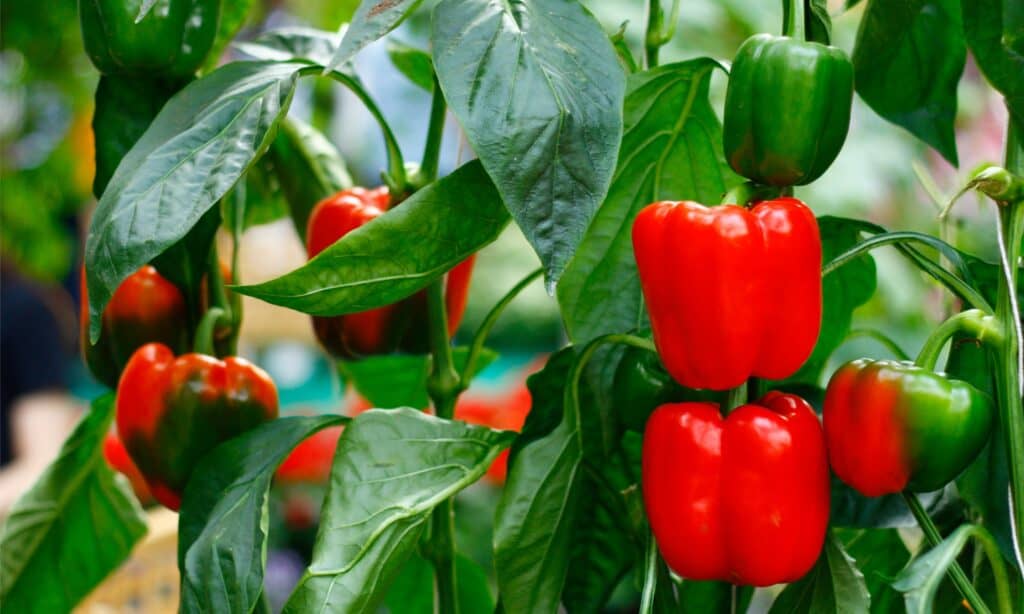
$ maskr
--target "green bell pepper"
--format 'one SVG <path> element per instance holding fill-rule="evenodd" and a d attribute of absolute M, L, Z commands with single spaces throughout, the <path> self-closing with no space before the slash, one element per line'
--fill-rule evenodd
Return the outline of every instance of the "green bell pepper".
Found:
<path fill-rule="evenodd" d="M 847 136 L 853 93 L 853 66 L 845 53 L 837 48 L 787 37 L 759 34 L 748 39 L 740 48 L 733 63 L 728 84 L 724 118 L 724 150 L 730 166 L 738 173 L 758 183 L 780 186 L 808 184 L 826 171 L 838 154 Z"/>

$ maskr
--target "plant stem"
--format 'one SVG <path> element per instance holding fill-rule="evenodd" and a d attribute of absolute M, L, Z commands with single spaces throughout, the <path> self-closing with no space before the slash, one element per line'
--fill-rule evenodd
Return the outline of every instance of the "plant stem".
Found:
<path fill-rule="evenodd" d="M 193 346 L 193 352 L 212 356 L 216 356 L 214 338 L 217 325 L 221 320 L 226 319 L 227 313 L 219 307 L 212 307 L 205 312 L 196 330 Z"/>
<path fill-rule="evenodd" d="M 432 282 L 427 288 L 429 335 L 432 359 L 427 388 L 436 416 L 451 420 L 461 387 L 460 379 L 454 368 L 448 332 L 447 314 L 444 296 L 444 278 Z M 432 511 L 430 541 L 427 549 L 435 569 L 436 611 L 442 614 L 459 614 L 457 597 L 457 580 L 455 572 L 454 513 L 453 502 L 450 497 Z"/>
<path fill-rule="evenodd" d="M 1004 331 L 1002 343 L 996 355 L 996 393 L 1002 429 L 1006 440 L 1010 476 L 1011 526 L 1017 565 L 1020 572 L 1024 576 L 1024 558 L 1020 541 L 1024 538 L 1024 401 L 1024 358 L 1022 351 L 1021 311 L 1017 301 L 1017 289 L 1022 236 L 1024 236 L 1024 200 L 1000 206 L 998 221 L 1001 273 L 998 286 L 996 316 Z M 1024 154 L 1021 150 L 1022 143 L 1011 122 L 1009 127 L 1006 160 L 1007 170 L 1018 175 L 1024 174 Z"/>
<path fill-rule="evenodd" d="M 919 366 L 929 370 L 934 371 L 942 349 L 953 336 L 960 332 L 965 332 L 983 343 L 997 346 L 1001 344 L 1003 335 L 999 328 L 997 321 L 993 316 L 987 316 L 979 310 L 973 309 L 955 314 L 944 322 L 930 334 L 914 362 Z"/>
<path fill-rule="evenodd" d="M 658 549 L 654 538 L 652 534 L 648 533 L 647 545 L 645 554 L 644 579 L 639 612 L 642 614 L 652 614 L 655 610 L 654 605 L 658 582 Z"/>
<path fill-rule="evenodd" d="M 661 41 L 662 35 L 661 29 L 664 22 L 664 14 L 660 0 L 649 0 L 647 10 L 647 21 L 645 39 L 645 68 L 648 70 L 658 65 L 658 56 L 660 48 L 664 43 Z"/>
<path fill-rule="evenodd" d="M 991 612 L 969 580 L 959 563 L 954 560 L 948 568 L 947 573 L 963 597 L 967 600 L 975 614 L 985 614 Z M 923 532 L 927 541 L 931 547 L 937 546 L 943 539 L 941 534 L 926 511 L 921 504 L 916 495 L 908 491 L 905 491 L 901 494 Z"/>
<path fill-rule="evenodd" d="M 460 378 L 463 384 L 467 383 L 471 378 L 476 366 L 479 356 L 494 325 L 507 306 L 534 280 L 543 275 L 544 269 L 539 268 L 526 276 L 519 282 L 492 308 L 478 328 L 475 334 L 467 356 Z"/>
<path fill-rule="evenodd" d="M 397 196 L 403 195 L 407 191 L 408 183 L 403 158 L 396 138 L 389 125 L 376 103 L 365 89 L 358 78 L 338 71 L 330 71 L 329 76 L 347 87 L 365 106 L 380 126 L 383 134 L 388 155 L 388 172 L 384 177 L 390 191 Z"/>
<path fill-rule="evenodd" d="M 783 35 L 788 36 L 801 41 L 805 40 L 805 0 L 788 0 L 789 4 L 789 9 L 786 22 L 783 25 Z"/>
<path fill-rule="evenodd" d="M 727 393 L 726 398 L 722 408 L 724 414 L 727 415 L 737 408 L 748 402 L 748 389 L 747 382 L 745 381 L 737 387 L 730 389 Z"/>
<path fill-rule="evenodd" d="M 437 178 L 440 154 L 440 148 L 443 136 L 447 106 L 439 83 L 435 75 L 433 93 L 428 130 L 419 172 L 421 181 L 424 185 L 433 181 Z M 416 189 L 423 187 L 417 184 Z"/>

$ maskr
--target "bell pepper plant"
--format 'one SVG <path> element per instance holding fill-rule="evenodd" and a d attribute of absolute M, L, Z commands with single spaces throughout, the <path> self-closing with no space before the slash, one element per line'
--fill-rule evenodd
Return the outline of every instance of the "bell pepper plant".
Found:
<path fill-rule="evenodd" d="M 4 136 L 3 258 L 22 263 L 43 244 L 35 225 L 67 217 L 65 179 L 82 155 L 35 155 L 60 140 L 60 106 L 92 110 L 96 198 L 82 257 L 81 351 L 89 370 L 112 390 L 96 399 L 53 463 L 10 511 L 0 532 L 0 603 L 11 612 L 71 612 L 132 554 L 147 525 L 138 498 L 113 471 L 137 470 L 157 502 L 178 511 L 179 612 L 474 612 L 1018 612 L 1024 590 L 1024 383 L 1020 277 L 1024 235 L 1024 14 L 1018 1 L 905 2 L 735 1 L 699 20 L 677 0 L 626 2 L 445 0 L 332 3 L 329 17 L 319 3 L 275 3 L 271 16 L 260 3 L 207 0 L 79 0 L 80 38 L 43 30 L 66 15 L 37 1 L 5 4 L 3 71 L 14 110 L 4 123 L 50 130 Z M 358 411 L 300 415 L 255 361 L 265 356 L 241 297 L 309 316 L 339 396 L 368 399 Z M 272 553 L 287 526 L 300 527 L 309 559 L 284 589 Z M 528 342 L 544 364 L 510 395 L 494 394 Z M 283 221 L 275 249 L 254 254 L 244 236 L 252 227 Z M 61 70 L 75 72 L 53 106 L 30 85 Z M 305 249 L 305 260 L 273 278 L 256 269 L 280 254 Z M 383 37 L 396 70 L 359 61 L 365 47 Z M 91 60 L 98 82 L 92 104 L 65 100 L 80 88 Z M 409 18 L 421 24 L 422 50 L 397 42 Z M 103 450 L 113 423 L 124 451 Z M 980 194 L 980 205 L 961 213 L 959 197 Z M 272 26 L 297 19 L 326 29 Z"/>

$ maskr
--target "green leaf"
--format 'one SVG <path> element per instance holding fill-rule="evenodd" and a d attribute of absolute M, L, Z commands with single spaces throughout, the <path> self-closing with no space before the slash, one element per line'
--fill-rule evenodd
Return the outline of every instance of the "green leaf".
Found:
<path fill-rule="evenodd" d="M 178 560 L 182 575 L 180 612 L 252 612 L 263 589 L 263 579 L 266 564 L 268 493 L 275 469 L 300 442 L 323 428 L 343 423 L 344 419 L 337 416 L 287 417 L 264 424 L 219 446 L 201 460 L 185 490 L 179 524 Z"/>
<path fill-rule="evenodd" d="M 832 612 L 839 614 L 858 614 L 869 611 L 870 597 L 863 576 L 836 537 L 829 532 L 822 553 L 814 568 L 802 579 L 787 586 L 771 606 L 770 614 L 782 614 Z"/>
<path fill-rule="evenodd" d="M 901 596 L 891 586 L 892 581 L 910 559 L 910 555 L 897 530 L 893 529 L 857 530 L 837 530 L 836 533 L 865 578 L 865 582 L 871 596 L 871 613 L 883 614 L 900 610 Z"/>
<path fill-rule="evenodd" d="M 728 168 L 722 152 L 721 127 L 708 100 L 709 76 L 718 65 L 709 58 L 664 66 L 631 76 L 625 103 L 625 129 L 617 168 L 608 194 L 559 285 L 558 299 L 569 336 L 575 343 L 584 343 L 603 334 L 629 331 L 643 326 L 646 316 L 633 251 L 631 231 L 634 218 L 644 206 L 663 199 L 717 202 L 735 176 Z"/>
<path fill-rule="evenodd" d="M 128 558 L 133 546 L 146 532 L 145 517 L 126 479 L 109 468 L 103 457 L 102 444 L 114 415 L 113 395 L 109 394 L 94 401 L 90 410 L 62 446 L 59 456 L 44 472 L 36 483 L 14 504 L 0 531 L 0 601 L 8 612 L 68 612 L 112 571 Z"/>
<path fill-rule="evenodd" d="M 831 32 L 832 28 L 831 19 L 828 10 L 828 0 L 805 0 L 805 26 L 806 39 L 812 41 L 827 45 L 831 44 Z M 789 19 L 789 13 L 791 6 L 791 0 L 783 0 L 782 4 L 783 10 L 783 23 L 787 23 Z"/>
<path fill-rule="evenodd" d="M 853 56 L 856 91 L 882 117 L 903 127 L 935 149 L 954 165 L 958 163 L 954 127 L 957 105 L 957 86 L 966 61 L 966 49 L 957 0 L 913 0 L 906 2 L 889 3 L 876 1 L 868 4 L 860 28 Z"/>
<path fill-rule="evenodd" d="M 543 262 L 551 291 L 577 248 L 609 186 L 622 132 L 622 107 L 625 79 L 613 47 L 597 21 L 580 3 L 550 0 L 511 3 L 482 0 L 442 0 L 434 10 L 432 35 L 434 65 L 445 97 L 461 124 L 472 147 L 497 186 L 508 209 Z"/>
<path fill-rule="evenodd" d="M 392 614 L 434 614 L 434 570 L 432 564 L 417 553 L 413 553 L 403 566 L 386 597 L 385 605 Z M 480 566 L 464 555 L 456 554 L 455 564 L 457 581 L 456 586 L 460 612 L 492 612 L 494 608 L 494 599 L 490 591 L 486 574 Z"/>
<path fill-rule="evenodd" d="M 411 408 L 392 410 L 372 410 L 357 416 L 345 430 L 338 445 L 312 562 L 287 603 L 284 612 L 334 611 L 350 613 L 375 612 L 402 566 L 416 548 L 434 507 L 481 477 L 498 454 L 510 444 L 515 434 L 436 418 Z"/>
<path fill-rule="evenodd" d="M 244 205 L 240 211 L 242 215 L 241 230 L 272 222 L 288 216 L 290 212 L 281 192 L 275 170 L 268 155 L 260 160 L 246 173 L 244 187 Z M 233 228 L 234 220 L 231 216 L 239 212 L 236 206 L 223 206 L 223 215 L 228 228 Z M 226 203 L 227 199 L 221 203 Z"/>
<path fill-rule="evenodd" d="M 255 0 L 233 0 L 229 1 L 221 1 L 220 6 L 218 26 L 215 38 L 202 69 L 204 73 L 214 70 L 219 63 L 223 52 L 245 23 L 247 17 L 255 4 Z"/>
<path fill-rule="evenodd" d="M 185 236 L 200 219 L 238 181 L 269 144 L 277 123 L 287 109 L 300 73 L 307 65 L 290 63 L 240 62 L 229 64 L 188 85 L 165 105 L 151 125 L 122 161 L 99 202 L 86 243 L 85 257 L 89 292 L 90 336 L 94 342 L 99 336 L 100 314 L 121 281 Z"/>
<path fill-rule="evenodd" d="M 346 361 L 337 363 L 339 371 L 373 407 L 386 408 L 402 407 L 427 408 L 430 402 L 426 390 L 431 358 L 425 355 L 396 355 L 368 357 L 357 361 Z M 473 376 L 498 358 L 498 353 L 484 347 L 478 358 Z M 453 348 L 453 360 L 456 370 L 460 373 L 468 356 L 468 348 Z"/>
<path fill-rule="evenodd" d="M 429 92 L 433 91 L 434 84 L 433 67 L 433 61 L 428 53 L 419 49 L 394 41 L 388 41 L 387 52 L 393 65 L 414 84 Z"/>
<path fill-rule="evenodd" d="M 1024 133 L 1024 11 L 1020 7 L 1019 0 L 965 0 L 960 3 L 966 40 L 980 69 L 990 83 L 1004 95 L 1011 116 L 1019 132 Z"/>
<path fill-rule="evenodd" d="M 362 0 L 351 20 L 340 45 L 327 65 L 328 69 L 332 69 L 348 62 L 365 46 L 377 40 L 401 24 L 420 4 L 421 0 Z"/>
<path fill-rule="evenodd" d="M 291 212 L 291 216 L 297 231 L 304 242 L 309 216 L 317 203 L 343 189 L 351 187 L 353 183 L 346 166 L 337 149 L 324 135 L 305 122 L 289 117 L 281 122 L 278 133 L 269 150 L 269 155 L 283 194 Z"/>
<path fill-rule="evenodd" d="M 904 594 L 905 603 L 908 614 L 929 614 L 935 610 L 933 604 L 938 588 L 945 578 L 948 569 L 973 534 L 983 529 L 975 525 L 962 525 L 937 545 L 915 559 L 899 575 L 892 587 Z"/>
<path fill-rule="evenodd" d="M 221 222 L 221 212 L 219 208 L 213 207 L 207 211 L 182 239 L 170 246 L 151 261 L 160 274 L 182 290 L 187 302 L 189 315 L 201 314 L 204 308 L 202 304 L 202 294 L 204 290 L 204 277 L 207 272 L 211 250 L 216 234 Z M 198 321 L 189 324 L 196 325 Z"/>
<path fill-rule="evenodd" d="M 817 385 L 829 357 L 845 338 L 850 329 L 853 311 L 870 299 L 876 288 L 876 269 L 874 260 L 868 253 L 858 257 L 823 279 L 823 306 L 821 330 L 817 344 L 804 366 L 787 381 Z M 829 216 L 818 218 L 822 243 L 823 263 L 827 263 L 859 242 L 862 228 L 858 221 Z"/>
<path fill-rule="evenodd" d="M 340 34 L 306 27 L 291 26 L 264 32 L 251 41 L 238 42 L 232 45 L 245 54 L 257 59 L 278 61 L 307 60 L 326 67 L 339 44 Z"/>
<path fill-rule="evenodd" d="M 899 528 L 916 526 L 916 521 L 901 496 L 896 494 L 879 497 L 866 497 L 860 494 L 833 476 L 831 483 L 831 501 L 830 524 L 834 527 L 857 528 Z M 959 498 L 954 487 L 948 487 L 939 491 L 918 495 L 923 505 L 932 517 L 953 512 L 959 513 Z"/>
<path fill-rule="evenodd" d="M 620 575 L 623 555 L 632 560 L 633 554 L 623 548 L 624 527 L 630 527 L 623 502 L 597 489 L 605 487 L 621 491 L 631 480 L 622 477 L 628 470 L 619 467 L 619 459 L 604 446 L 603 419 L 594 412 L 577 412 L 578 408 L 564 407 L 563 399 L 566 380 L 577 354 L 571 346 L 553 355 L 541 372 L 527 379 L 532 401 L 530 413 L 510 455 L 508 479 L 497 508 L 494 539 L 497 578 L 503 609 L 509 612 L 554 612 L 564 592 L 567 607 L 603 603 Z M 574 582 L 598 583 L 603 577 L 610 584 L 596 588 L 593 594 L 583 595 L 566 581 L 571 572 Z M 581 385 L 581 407 L 591 407 L 590 390 Z M 614 524 L 619 537 L 596 535 L 607 524 Z M 608 547 L 597 561 L 586 558 L 600 551 L 603 545 Z M 584 451 L 595 461 L 584 466 Z M 587 514 L 579 513 L 582 502 L 589 506 Z M 598 502 L 608 510 L 594 512 Z M 587 475 L 595 467 L 602 467 L 600 472 Z"/>
<path fill-rule="evenodd" d="M 232 287 L 237 292 L 312 315 L 331 316 L 368 310 L 393 303 L 420 290 L 496 238 L 507 223 L 508 216 L 492 183 L 478 162 L 471 161 L 450 175 L 419 190 L 401 204 L 346 235 L 300 268 L 262 284 Z"/>

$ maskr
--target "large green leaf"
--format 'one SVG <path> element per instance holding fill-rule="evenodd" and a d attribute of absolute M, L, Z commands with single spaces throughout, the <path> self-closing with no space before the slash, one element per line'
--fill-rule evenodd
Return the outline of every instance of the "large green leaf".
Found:
<path fill-rule="evenodd" d="M 180 612 L 251 612 L 261 595 L 266 562 L 268 494 L 274 471 L 297 444 L 319 430 L 342 422 L 343 418 L 336 416 L 290 417 L 272 421 L 226 442 L 204 457 L 197 466 L 184 494 L 179 525 L 178 557 L 182 574 Z"/>
<path fill-rule="evenodd" d="M 113 394 L 96 399 L 91 409 L 64 444 L 59 455 L 27 493 L 14 504 L 0 532 L 0 601 L 7 612 L 68 612 L 102 580 L 128 557 L 134 544 L 146 533 L 145 517 L 126 480 L 109 468 L 103 457 L 102 444 L 114 415 Z"/>
<path fill-rule="evenodd" d="M 424 355 L 396 355 L 390 355 L 369 357 L 356 361 L 338 362 L 338 370 L 373 407 L 390 408 L 406 406 L 425 409 L 430 403 L 427 393 L 427 381 L 430 371 L 431 357 Z M 497 359 L 498 353 L 485 348 L 480 354 L 471 377 Z M 453 348 L 453 361 L 457 371 L 460 373 L 468 356 L 468 348 Z"/>
<path fill-rule="evenodd" d="M 954 130 L 957 102 L 957 86 L 966 61 L 966 46 L 963 35 L 958 0 L 913 0 L 906 2 L 881 2 L 877 0 L 869 3 L 862 20 L 853 56 L 856 91 L 882 117 L 905 128 L 935 149 L 954 165 L 958 162 Z"/>
<path fill-rule="evenodd" d="M 308 219 L 315 205 L 323 199 L 353 185 L 352 180 L 338 150 L 324 135 L 308 124 L 293 118 L 287 118 L 281 122 L 279 132 L 271 145 L 268 157 L 271 161 L 282 192 L 290 210 L 292 219 L 298 233 L 304 242 Z"/>
<path fill-rule="evenodd" d="M 820 558 L 812 570 L 802 579 L 787 586 L 771 606 L 770 614 L 787 614 L 833 612 L 839 614 L 859 614 L 869 611 L 870 595 L 866 587 L 863 575 L 856 567 L 852 558 L 846 553 L 838 539 L 830 533 L 827 537 Z"/>
<path fill-rule="evenodd" d="M 483 0 L 442 0 L 434 10 L 432 35 L 434 65 L 445 97 L 520 228 L 540 257 L 551 289 L 572 257 L 609 186 L 621 138 L 624 75 L 610 41 L 592 15 L 576 0 L 527 0 L 512 3 Z"/>
<path fill-rule="evenodd" d="M 875 614 L 884 614 L 900 610 L 902 598 L 891 586 L 893 580 L 910 559 L 910 555 L 897 530 L 893 529 L 855 530 L 837 530 L 837 535 L 863 575 L 871 597 L 871 612 Z"/>
<path fill-rule="evenodd" d="M 281 61 L 306 60 L 325 66 L 339 46 L 340 34 L 306 27 L 291 26 L 264 32 L 251 41 L 244 41 L 233 44 L 236 48 L 255 59 Z"/>
<path fill-rule="evenodd" d="M 510 444 L 515 434 L 436 418 L 410 408 L 392 410 L 371 410 L 355 418 L 342 435 L 333 467 L 312 562 L 285 606 L 285 612 L 333 611 L 350 613 L 375 612 L 402 566 L 415 549 L 434 507 L 481 477 L 499 453 Z"/>
<path fill-rule="evenodd" d="M 330 316 L 362 311 L 391 304 L 420 290 L 497 237 L 508 222 L 508 216 L 492 183 L 478 162 L 471 161 L 450 175 L 419 190 L 401 204 L 346 235 L 300 268 L 275 279 L 255 285 L 233 287 L 234 291 L 313 315 Z"/>
<path fill-rule="evenodd" d="M 361 49 L 394 29 L 412 13 L 422 0 L 362 0 L 353 16 L 338 48 L 328 64 L 331 68 L 340 66 L 349 61 Z"/>
<path fill-rule="evenodd" d="M 1024 11 L 1020 7 L 1020 0 L 962 0 L 961 7 L 964 30 L 968 44 L 979 67 L 990 83 L 1005 96 L 1007 106 L 1019 132 L 1024 133 Z"/>
<path fill-rule="evenodd" d="M 624 110 L 625 128 L 618 163 L 608 194 L 558 286 L 558 298 L 568 333 L 575 343 L 584 343 L 602 334 L 629 331 L 641 326 L 646 318 L 634 256 L 631 236 L 632 222 L 641 208 L 657 200 L 694 200 L 707 203 L 717 202 L 735 176 L 728 168 L 721 147 L 721 127 L 708 100 L 709 77 L 718 64 L 708 58 L 664 66 L 630 76 Z"/>
<path fill-rule="evenodd" d="M 972 535 L 982 532 L 983 528 L 977 525 L 962 525 L 936 546 L 916 558 L 899 575 L 892 587 L 904 594 L 906 610 L 909 614 L 929 614 L 935 611 L 934 603 L 939 586 L 943 583 L 948 569 L 953 563 Z"/>
<path fill-rule="evenodd" d="M 225 195 L 266 148 L 275 128 L 288 106 L 301 70 L 311 68 L 301 63 L 241 62 L 226 65 L 183 89 L 166 104 L 145 133 L 123 159 L 100 199 L 87 239 L 85 256 L 89 292 L 90 336 L 94 342 L 99 336 L 100 314 L 120 282 L 183 237 L 221 197 Z"/>
<path fill-rule="evenodd" d="M 503 610 L 510 612 L 555 612 L 561 599 L 570 612 L 594 611 L 604 604 L 619 579 L 639 552 L 630 539 L 632 524 L 620 492 L 635 484 L 638 473 L 638 446 L 617 442 L 622 451 L 608 446 L 607 436 L 612 430 L 599 413 L 564 406 L 565 384 L 577 354 L 571 346 L 553 355 L 543 370 L 527 379 L 532 401 L 530 414 L 512 451 L 508 478 L 497 510 L 494 541 L 497 578 Z M 581 407 L 593 407 L 592 391 L 581 385 Z M 627 457 L 635 460 L 629 467 L 622 464 Z M 581 505 L 588 505 L 587 513 L 580 513 Z"/>

